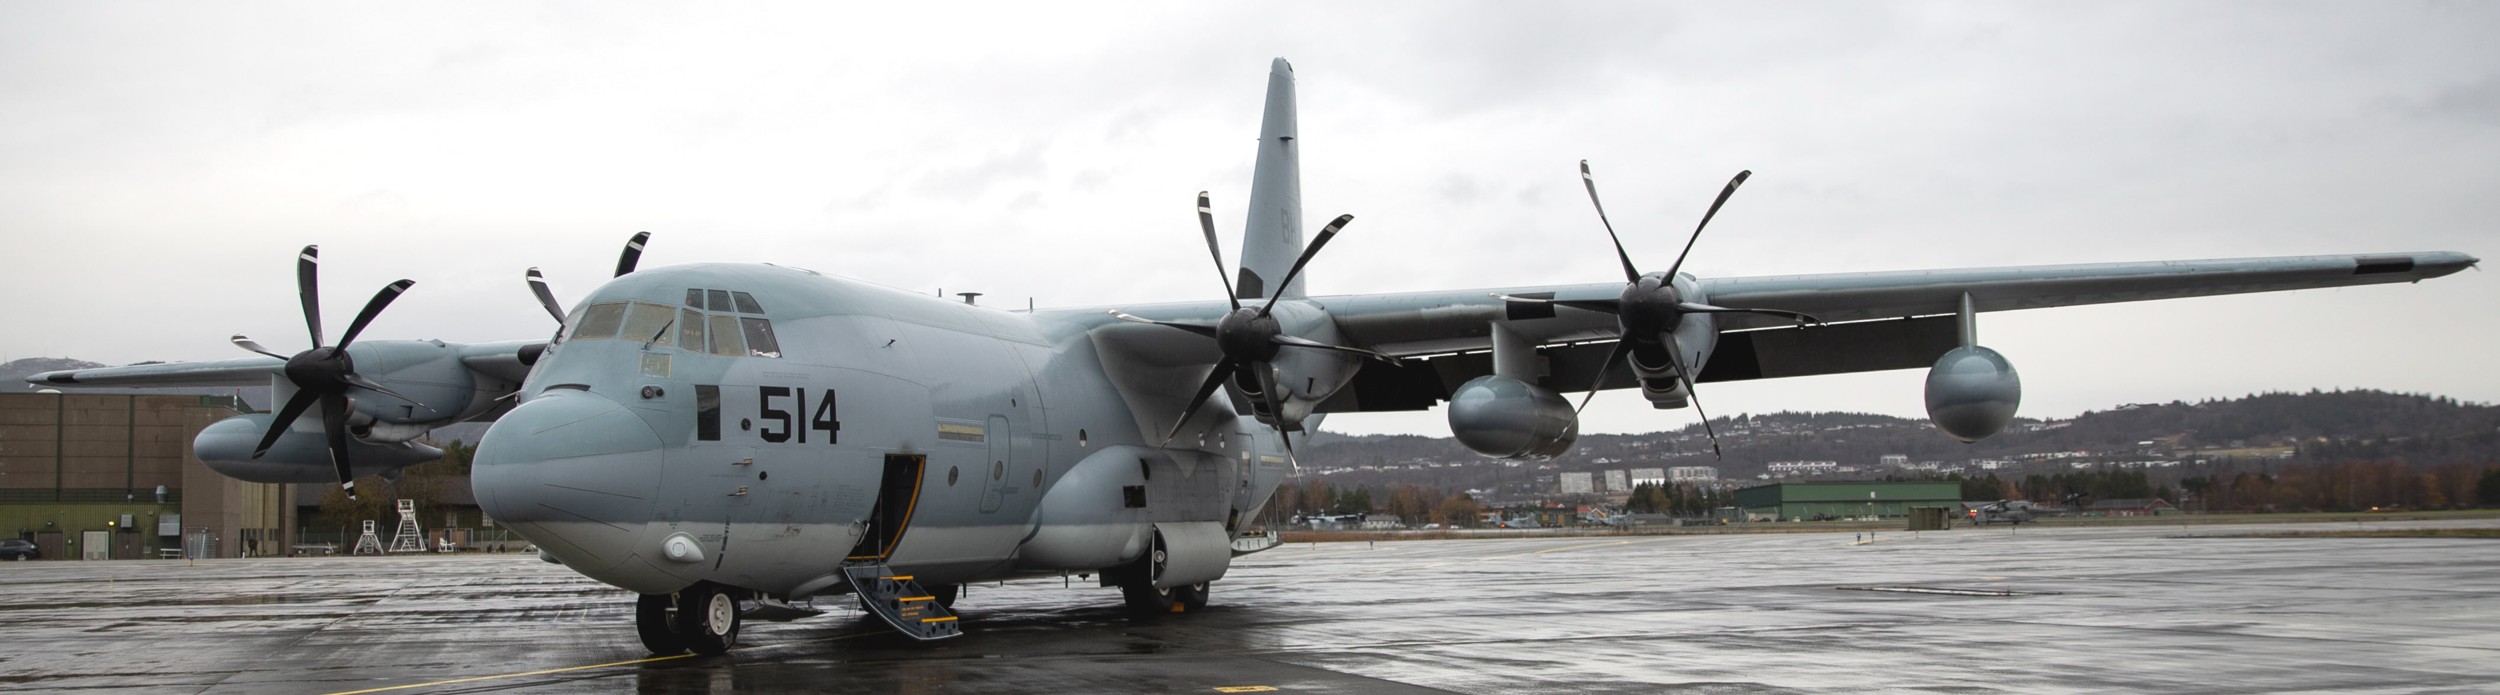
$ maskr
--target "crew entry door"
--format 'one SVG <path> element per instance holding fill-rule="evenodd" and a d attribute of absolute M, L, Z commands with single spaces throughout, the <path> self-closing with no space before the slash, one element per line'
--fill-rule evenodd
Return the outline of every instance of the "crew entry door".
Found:
<path fill-rule="evenodd" d="M 857 545 L 851 550 L 847 559 L 854 561 L 881 562 L 890 556 L 908 528 L 916 506 L 927 457 L 917 454 L 888 454 L 884 457 L 882 478 L 877 499 L 868 516 L 868 526 Z"/>

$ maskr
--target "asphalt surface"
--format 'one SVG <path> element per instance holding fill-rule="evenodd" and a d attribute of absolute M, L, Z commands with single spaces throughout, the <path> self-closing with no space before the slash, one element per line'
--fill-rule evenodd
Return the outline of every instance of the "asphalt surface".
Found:
<path fill-rule="evenodd" d="M 789 623 L 750 622 L 731 656 L 650 660 L 633 635 L 628 596 L 527 556 L 0 563 L 0 690 L 202 693 L 691 692 L 853 691 L 919 693 L 1221 692 L 1222 687 L 1293 693 L 1932 692 L 2500 692 L 2500 541 L 2473 539 L 2292 539 L 2215 537 L 2240 532 L 2353 527 L 2357 524 L 1885 532 L 1866 544 L 1850 533 L 1421 541 L 1288 546 L 1240 559 L 1206 611 L 1134 621 L 1120 613 L 1116 591 L 1051 578 L 973 587 L 959 604 L 967 635 L 923 645 L 887 633 L 845 600 L 827 599 L 825 616 Z M 2405 525 L 2499 527 L 2485 521 Z"/>

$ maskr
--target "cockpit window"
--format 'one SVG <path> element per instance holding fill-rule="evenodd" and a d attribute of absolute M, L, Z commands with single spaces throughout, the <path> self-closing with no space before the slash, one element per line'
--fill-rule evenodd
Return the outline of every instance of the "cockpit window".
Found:
<path fill-rule="evenodd" d="M 728 291 L 722 290 L 705 290 L 709 299 L 708 304 L 709 310 L 717 312 L 728 312 L 734 310 Z"/>
<path fill-rule="evenodd" d="M 688 289 L 686 293 L 686 297 L 684 305 L 697 310 L 701 310 L 705 308 L 705 291 L 701 289 Z"/>
<path fill-rule="evenodd" d="M 571 335 L 571 339 L 582 340 L 610 339 L 615 337 L 622 321 L 626 302 L 605 302 L 591 305 L 584 313 Z"/>
<path fill-rule="evenodd" d="M 748 293 L 740 291 L 732 291 L 737 312 L 762 315 L 765 311 L 760 308 L 760 304 Z"/>
<path fill-rule="evenodd" d="M 677 323 L 677 344 L 680 348 L 696 352 L 706 351 L 704 316 L 694 309 L 681 310 Z"/>
<path fill-rule="evenodd" d="M 781 356 L 779 347 L 770 322 L 764 319 L 747 317 L 739 319 L 748 349 L 748 354 L 752 356 L 777 358 Z"/>
<path fill-rule="evenodd" d="M 655 342 L 669 338 L 667 332 L 677 317 L 677 310 L 671 307 L 643 302 L 632 302 L 626 314 L 623 327 L 617 337 L 638 342 Z"/>
<path fill-rule="evenodd" d="M 738 317 L 723 315 L 713 315 L 708 317 L 709 323 L 710 352 L 715 355 L 736 356 L 746 356 L 747 352 L 745 342 L 742 338 L 742 333 L 738 326 Z"/>

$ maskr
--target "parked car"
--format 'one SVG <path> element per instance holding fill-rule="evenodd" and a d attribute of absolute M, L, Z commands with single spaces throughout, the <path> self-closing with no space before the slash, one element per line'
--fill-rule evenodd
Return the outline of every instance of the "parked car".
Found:
<path fill-rule="evenodd" d="M 0 560 L 26 560 L 39 558 L 40 554 L 38 547 L 30 541 L 19 539 L 0 540 Z"/>

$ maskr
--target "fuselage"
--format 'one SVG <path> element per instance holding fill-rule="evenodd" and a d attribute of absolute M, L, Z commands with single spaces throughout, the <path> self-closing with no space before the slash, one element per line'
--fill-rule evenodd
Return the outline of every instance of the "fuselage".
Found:
<path fill-rule="evenodd" d="M 1281 445 L 1267 427 L 1226 408 L 1193 435 L 1163 447 L 1114 386 L 1089 330 L 1108 319 L 1099 312 L 1009 312 L 778 266 L 720 264 L 644 270 L 612 281 L 581 302 L 521 388 L 522 404 L 499 419 L 482 442 L 472 477 L 481 506 L 563 563 L 595 579 L 646 594 L 671 592 L 700 580 L 776 595 L 801 596 L 834 587 L 845 559 L 882 562 L 932 583 L 956 583 L 1025 573 L 1094 570 L 1142 552 L 1132 527 L 1160 522 L 1218 522 L 1233 531 L 1256 514 L 1285 473 Z M 1095 512 L 1117 502 L 1131 482 L 1157 504 Z M 1044 503 L 1083 464 L 1079 485 Z"/>

